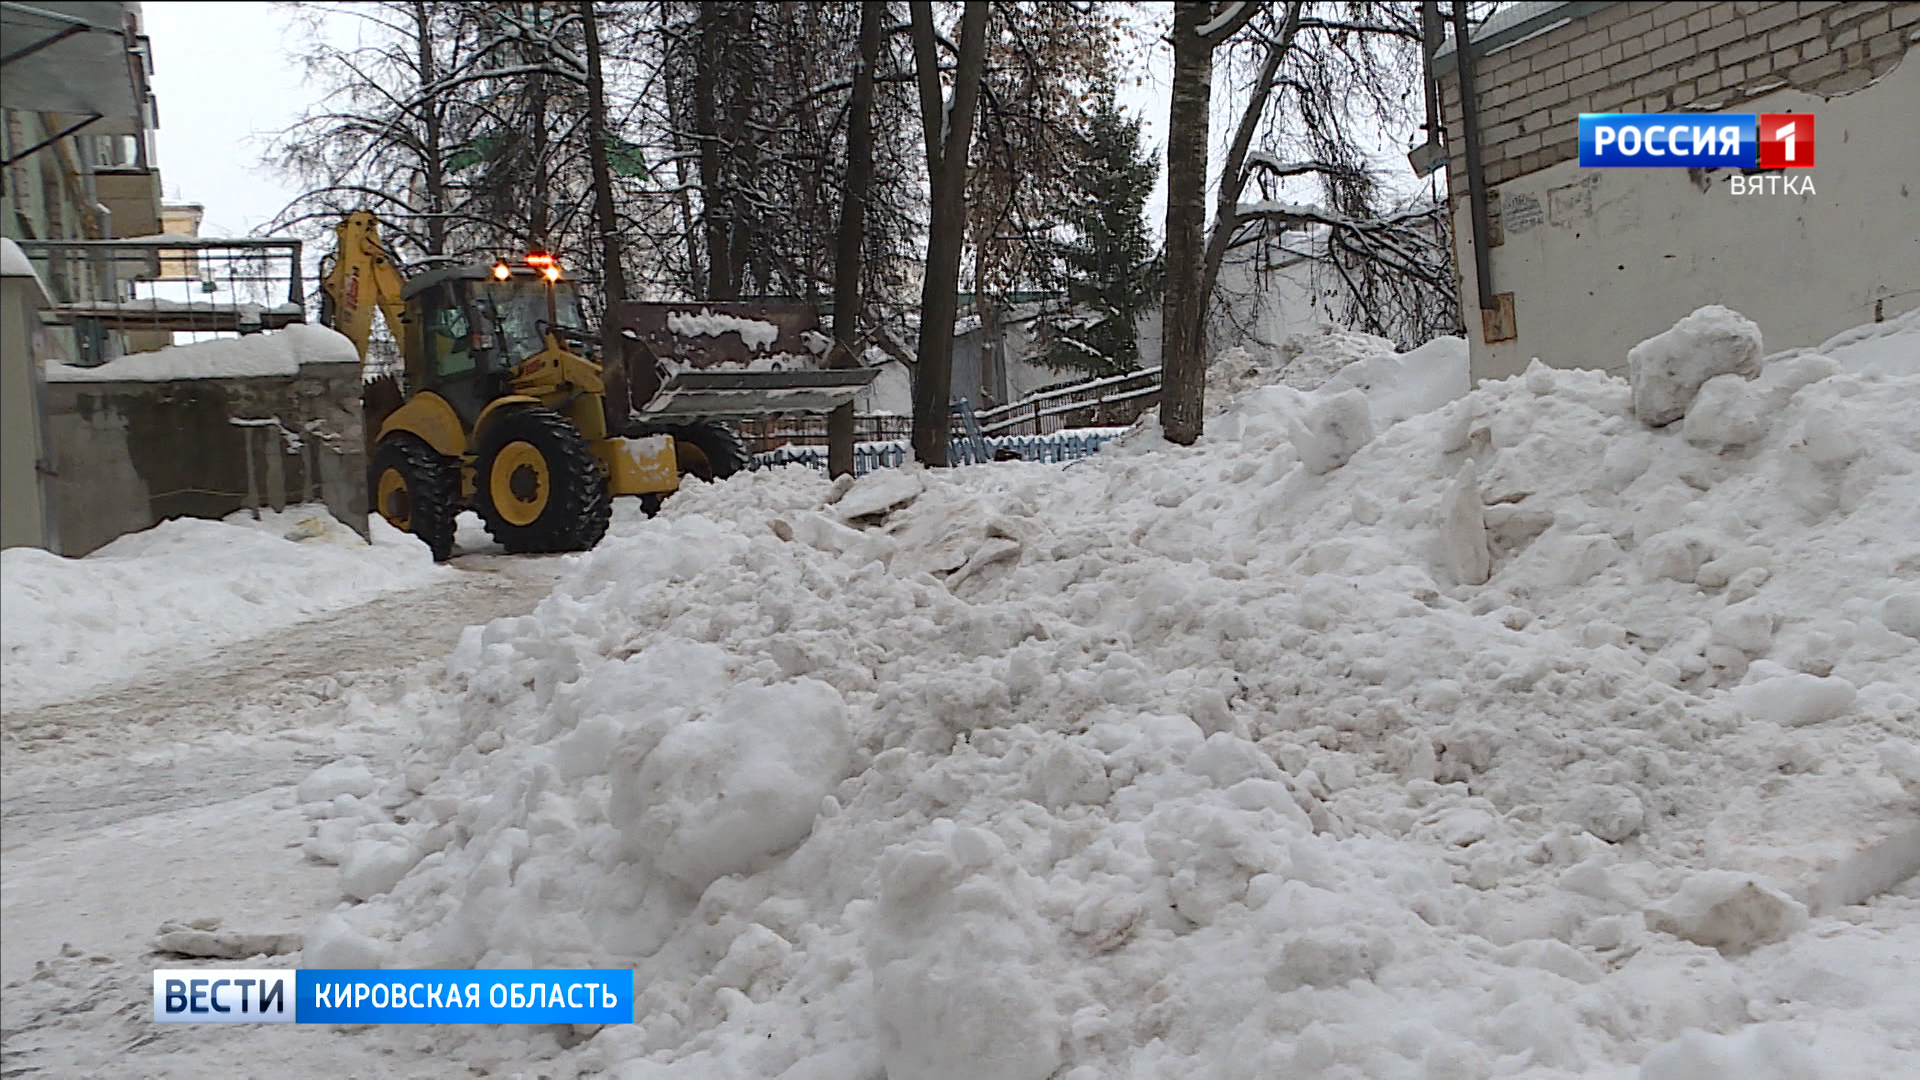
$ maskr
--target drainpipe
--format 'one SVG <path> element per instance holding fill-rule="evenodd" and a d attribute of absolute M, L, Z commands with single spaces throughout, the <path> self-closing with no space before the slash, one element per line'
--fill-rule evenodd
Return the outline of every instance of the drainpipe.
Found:
<path fill-rule="evenodd" d="M 1463 117 L 1463 129 L 1478 303 L 1483 312 L 1497 310 L 1493 287 L 1488 243 L 1490 227 L 1486 210 L 1486 194 L 1477 121 L 1476 94 L 1473 86 L 1468 23 L 1465 0 L 1454 0 L 1452 12 L 1456 50 L 1456 62 Z"/>

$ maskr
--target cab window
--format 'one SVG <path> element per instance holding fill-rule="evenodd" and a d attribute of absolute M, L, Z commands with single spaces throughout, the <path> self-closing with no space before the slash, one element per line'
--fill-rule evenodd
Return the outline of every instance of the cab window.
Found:
<path fill-rule="evenodd" d="M 477 364 L 471 348 L 471 330 L 466 312 L 451 288 L 443 286 L 437 293 L 435 306 L 427 328 L 427 337 L 436 373 L 441 379 L 472 372 Z"/>

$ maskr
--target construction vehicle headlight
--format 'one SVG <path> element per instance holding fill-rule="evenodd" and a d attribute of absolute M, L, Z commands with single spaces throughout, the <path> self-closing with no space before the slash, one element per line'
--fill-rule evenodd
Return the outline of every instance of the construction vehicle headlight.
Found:
<path fill-rule="evenodd" d="M 559 267 L 554 265 L 549 265 L 544 268 L 542 272 L 545 278 L 550 282 L 556 282 L 560 280 L 561 275 L 561 271 Z"/>
<path fill-rule="evenodd" d="M 512 271 L 509 266 L 503 262 L 499 262 L 492 269 L 492 276 L 497 280 L 504 281 L 510 279 Z"/>

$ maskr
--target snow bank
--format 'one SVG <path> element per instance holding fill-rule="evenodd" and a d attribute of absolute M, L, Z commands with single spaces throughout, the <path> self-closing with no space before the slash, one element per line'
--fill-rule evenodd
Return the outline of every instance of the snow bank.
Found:
<path fill-rule="evenodd" d="M 57 363 L 46 365 L 46 378 L 53 382 L 143 382 L 294 375 L 305 364 L 335 363 L 358 364 L 361 359 L 349 339 L 331 329 L 317 325 L 295 324 L 279 330 L 160 349 L 121 357 L 97 367 L 80 367 Z"/>
<path fill-rule="evenodd" d="M 1789 360 L 1753 380 L 1772 403 L 1743 442 L 1699 441 L 1636 416 L 1634 386 L 1595 371 L 1537 369 L 1467 392 L 1450 345 L 1433 359 L 1365 364 L 1317 389 L 1258 386 L 1227 404 L 1195 448 L 1168 447 L 1145 431 L 1085 462 L 878 473 L 848 487 L 793 469 L 686 487 L 656 520 L 619 526 L 531 615 L 468 631 L 422 745 L 377 794 L 397 812 L 343 825 L 326 802 L 309 808 L 348 867 L 415 861 L 388 891 L 327 916 L 301 963 L 634 967 L 641 1019 L 567 1049 L 547 1037 L 460 1034 L 437 1045 L 483 1071 L 533 1057 L 553 1076 L 1172 1077 L 1879 1077 L 1920 1072 L 1920 891 L 1908 883 L 1872 905 L 1809 914 L 1809 887 L 1863 846 L 1910 826 L 1920 790 L 1920 645 L 1905 625 L 1920 573 L 1920 381 Z M 1278 379 L 1287 366 L 1249 357 L 1243 377 Z M 1665 342 L 1673 370 L 1711 370 Z"/>
<path fill-rule="evenodd" d="M 0 646 L 6 706 L 11 710 L 71 698 L 121 680 L 161 660 L 179 661 L 398 589 L 423 585 L 439 573 L 423 548 L 376 517 L 371 547 L 317 506 L 299 506 L 278 513 L 263 510 L 260 522 L 243 512 L 221 522 L 183 517 L 118 539 L 83 559 L 69 559 L 31 548 L 11 548 L 0 554 Z"/>

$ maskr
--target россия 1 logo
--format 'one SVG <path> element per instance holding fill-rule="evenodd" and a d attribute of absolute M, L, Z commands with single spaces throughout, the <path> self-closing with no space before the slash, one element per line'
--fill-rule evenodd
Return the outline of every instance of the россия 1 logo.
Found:
<path fill-rule="evenodd" d="M 1582 167 L 1654 167 L 1772 169 L 1803 169 L 1815 166 L 1814 115 L 1809 113 L 1761 114 L 1682 114 L 1581 114 L 1579 118 L 1579 160 Z"/>

